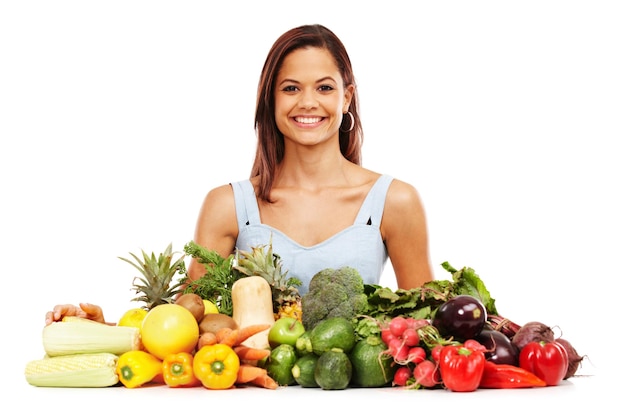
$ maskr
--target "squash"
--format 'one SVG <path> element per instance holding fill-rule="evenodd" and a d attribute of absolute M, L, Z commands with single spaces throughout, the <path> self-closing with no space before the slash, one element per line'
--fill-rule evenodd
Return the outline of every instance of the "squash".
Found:
<path fill-rule="evenodd" d="M 259 276 L 246 276 L 235 281 L 232 286 L 231 291 L 232 303 L 233 311 L 232 316 L 239 328 L 244 328 L 251 325 L 268 324 L 272 326 L 275 322 L 273 307 L 273 301 L 271 288 L 267 280 Z M 245 340 L 242 344 L 249 347 L 259 348 L 264 349 L 269 347 L 268 335 L 270 328 Z"/>

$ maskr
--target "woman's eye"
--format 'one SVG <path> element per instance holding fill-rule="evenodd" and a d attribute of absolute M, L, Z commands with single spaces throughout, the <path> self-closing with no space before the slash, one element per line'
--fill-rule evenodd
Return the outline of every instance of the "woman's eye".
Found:
<path fill-rule="evenodd" d="M 335 89 L 332 86 L 328 85 L 323 85 L 319 87 L 320 91 L 331 91 Z"/>
<path fill-rule="evenodd" d="M 291 85 L 283 87 L 283 91 L 288 92 L 293 92 L 297 91 L 297 87 L 293 85 Z"/>

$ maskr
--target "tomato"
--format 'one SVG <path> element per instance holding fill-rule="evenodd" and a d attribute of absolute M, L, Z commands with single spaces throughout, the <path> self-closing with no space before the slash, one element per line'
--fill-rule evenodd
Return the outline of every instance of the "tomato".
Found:
<path fill-rule="evenodd" d="M 141 330 L 141 338 L 144 348 L 150 353 L 163 360 L 167 355 L 184 352 L 192 352 L 198 342 L 199 334 L 199 325 L 192 313 L 183 306 L 175 304 L 162 304 L 151 309 L 146 315 L 142 323 Z"/>

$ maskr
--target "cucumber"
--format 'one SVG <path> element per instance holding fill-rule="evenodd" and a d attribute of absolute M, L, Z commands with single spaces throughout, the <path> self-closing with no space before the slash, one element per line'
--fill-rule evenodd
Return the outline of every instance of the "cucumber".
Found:
<path fill-rule="evenodd" d="M 325 352 L 318 358 L 314 372 L 314 377 L 317 384 L 324 390 L 339 390 L 346 389 L 350 383 L 352 375 L 352 365 L 347 354 L 340 349 L 332 349 Z"/>

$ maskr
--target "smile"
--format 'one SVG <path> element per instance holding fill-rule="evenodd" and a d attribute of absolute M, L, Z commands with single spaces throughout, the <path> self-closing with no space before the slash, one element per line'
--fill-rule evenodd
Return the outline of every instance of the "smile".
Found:
<path fill-rule="evenodd" d="M 312 124 L 320 122 L 324 118 L 320 117 L 294 117 L 294 120 L 299 123 L 308 124 Z"/>

